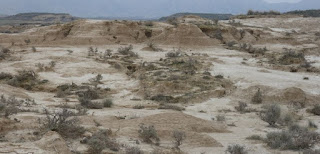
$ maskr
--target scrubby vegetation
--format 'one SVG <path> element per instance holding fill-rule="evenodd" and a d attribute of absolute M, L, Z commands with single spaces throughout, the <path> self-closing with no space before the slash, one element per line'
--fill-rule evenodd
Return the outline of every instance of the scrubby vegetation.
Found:
<path fill-rule="evenodd" d="M 258 90 L 254 95 L 251 100 L 252 103 L 255 104 L 261 104 L 263 100 L 262 98 L 262 94 L 259 88 Z"/>
<path fill-rule="evenodd" d="M 320 139 L 320 134 L 317 133 L 309 130 L 308 128 L 297 125 L 292 125 L 288 130 L 284 130 L 280 132 L 271 132 L 267 134 L 267 138 L 265 140 L 268 146 L 274 149 L 289 150 L 287 149 L 294 150 L 301 150 L 308 149 L 312 147 L 317 143 L 319 143 Z"/>
<path fill-rule="evenodd" d="M 308 110 L 309 112 L 315 114 L 313 115 L 317 115 L 320 116 L 320 105 L 318 104 L 316 105 L 314 105 L 312 109 Z"/>
<path fill-rule="evenodd" d="M 21 104 L 21 102 L 16 99 L 16 98 L 12 96 L 12 97 L 7 98 L 3 95 L 1 95 L 0 102 L 0 117 L 3 116 L 7 118 L 11 115 L 16 114 L 19 112 L 19 108 L 18 108 Z"/>
<path fill-rule="evenodd" d="M 149 126 L 143 125 L 145 124 L 140 124 L 140 128 L 138 132 L 140 137 L 141 138 L 142 138 L 144 142 L 149 143 L 153 143 L 157 145 L 159 144 L 160 140 L 160 138 L 159 138 L 156 130 L 155 127 L 151 125 Z"/>
<path fill-rule="evenodd" d="M 110 138 L 110 135 L 112 135 L 112 132 L 109 130 L 100 130 L 95 133 L 88 139 L 85 141 L 83 142 L 89 145 L 88 153 L 93 154 L 100 154 L 104 149 L 108 148 L 113 151 L 119 151 L 120 147 L 120 145 L 114 140 Z"/>
<path fill-rule="evenodd" d="M 186 136 L 185 132 L 181 131 L 175 130 L 172 135 L 173 139 L 174 139 L 175 147 L 176 148 L 180 149 L 179 148 L 179 146 L 182 145 L 183 141 L 185 140 Z"/>
<path fill-rule="evenodd" d="M 72 117 L 76 114 L 75 113 L 67 109 L 62 109 L 62 111 L 57 111 L 53 113 L 52 114 L 49 110 L 45 109 L 44 111 L 46 115 L 46 118 L 42 119 L 40 122 L 42 131 L 45 133 L 47 131 L 54 131 L 58 132 L 61 136 L 68 138 L 77 138 L 82 134 L 86 131 L 85 130 L 81 125 L 80 127 L 80 122 L 76 117 Z"/>
<path fill-rule="evenodd" d="M 237 144 L 235 145 L 229 145 L 227 148 L 226 153 L 229 154 L 246 154 L 248 153 L 245 146 L 242 146 Z"/>
<path fill-rule="evenodd" d="M 0 46 L 0 60 L 3 60 L 10 56 L 10 50 L 7 48 Z"/>
<path fill-rule="evenodd" d="M 130 45 L 126 47 L 121 47 L 118 49 L 118 53 L 122 54 L 122 55 L 134 57 L 138 57 L 138 54 L 133 52 L 132 49 L 133 51 L 133 47 L 134 46 Z"/>
<path fill-rule="evenodd" d="M 265 110 L 261 111 L 260 116 L 263 121 L 267 122 L 270 126 L 275 127 L 277 122 L 280 118 L 281 113 L 281 109 L 279 105 L 275 104 L 271 104 L 273 105 L 264 106 Z"/>
<path fill-rule="evenodd" d="M 38 76 L 34 71 L 30 71 L 24 70 L 22 71 L 18 71 L 18 74 L 16 75 L 12 75 L 8 73 L 0 73 L 0 80 L 1 80 L 10 85 L 15 87 L 19 87 L 23 88 L 27 90 L 33 90 L 39 88 L 40 85 L 45 83 L 49 81 L 45 80 L 40 80 L 39 81 Z"/>

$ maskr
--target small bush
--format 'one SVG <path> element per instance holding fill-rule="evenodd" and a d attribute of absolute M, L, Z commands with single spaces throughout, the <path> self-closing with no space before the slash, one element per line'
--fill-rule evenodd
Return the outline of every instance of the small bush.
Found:
<path fill-rule="evenodd" d="M 132 107 L 134 108 L 132 109 L 144 109 L 146 107 L 142 105 L 136 105 Z"/>
<path fill-rule="evenodd" d="M 173 139 L 174 139 L 175 147 L 176 148 L 180 148 L 178 147 L 183 144 L 181 143 L 185 140 L 186 136 L 185 132 L 181 131 L 175 130 L 172 135 Z"/>
<path fill-rule="evenodd" d="M 147 21 L 146 23 L 145 21 L 145 26 L 151 27 L 155 25 L 154 24 L 152 21 Z"/>
<path fill-rule="evenodd" d="M 42 126 L 42 128 L 45 132 L 51 130 L 49 131 L 54 131 L 58 132 L 61 136 L 68 138 L 76 138 L 83 134 L 85 131 L 85 129 L 81 126 L 79 125 L 80 121 L 77 118 L 71 117 L 75 115 L 75 114 L 67 109 L 63 109 L 61 112 L 57 112 L 51 113 L 46 109 L 45 110 L 46 118 L 41 122 Z"/>
<path fill-rule="evenodd" d="M 320 154 L 320 149 L 316 149 L 312 150 L 311 149 L 303 151 L 303 154 Z"/>
<path fill-rule="evenodd" d="M 302 64 L 306 62 L 306 60 L 304 54 L 300 52 L 296 52 L 292 50 L 288 49 L 290 50 L 285 51 L 280 59 L 278 60 L 280 64 L 285 65 L 298 64 Z"/>
<path fill-rule="evenodd" d="M 144 152 L 138 147 L 127 147 L 125 150 L 125 154 L 144 154 Z"/>
<path fill-rule="evenodd" d="M 164 50 L 156 46 L 153 42 L 150 42 L 147 44 L 150 49 L 152 49 L 152 51 L 162 51 Z"/>
<path fill-rule="evenodd" d="M 247 108 L 246 110 L 247 106 L 247 104 L 243 102 L 238 102 L 238 106 L 235 107 L 235 109 L 241 113 L 243 113 L 247 112 Z"/>
<path fill-rule="evenodd" d="M 237 144 L 235 145 L 229 145 L 226 151 L 227 154 L 247 154 L 248 153 L 245 147 Z"/>
<path fill-rule="evenodd" d="M 99 130 L 99 131 L 93 134 L 91 138 L 88 139 L 87 143 L 89 146 L 88 152 L 91 154 L 100 154 L 104 149 L 108 148 L 113 151 L 119 151 L 119 144 L 117 143 L 109 137 L 111 135 L 110 131 L 106 130 Z"/>
<path fill-rule="evenodd" d="M 32 52 L 37 52 L 37 51 L 36 47 L 32 46 Z"/>
<path fill-rule="evenodd" d="M 291 150 L 301 150 L 310 148 L 320 141 L 320 136 L 318 133 L 310 131 L 309 130 L 308 128 L 299 126 L 300 125 L 292 125 L 288 130 L 284 130 L 280 132 L 271 132 L 267 134 L 267 138 L 265 140 L 268 146 L 274 149 L 279 149 L 286 150 L 290 149 Z"/>
<path fill-rule="evenodd" d="M 281 111 L 281 109 L 279 105 L 274 104 L 272 105 L 266 106 L 265 110 L 261 111 L 260 116 L 263 121 L 267 122 L 270 126 L 274 127 L 276 126 L 276 122 L 280 119 Z"/>
<path fill-rule="evenodd" d="M 245 139 L 252 140 L 263 140 L 263 138 L 259 135 L 253 135 L 248 137 Z"/>
<path fill-rule="evenodd" d="M 36 86 L 43 83 L 42 81 L 38 80 L 38 76 L 34 71 L 30 71 L 25 70 L 21 71 L 18 71 L 18 74 L 13 76 L 11 79 L 7 81 L 7 85 L 8 84 L 15 87 L 19 87 L 23 88 L 27 90 L 31 90 Z"/>
<path fill-rule="evenodd" d="M 79 91 L 78 96 L 81 97 L 85 99 L 92 100 L 97 99 L 99 98 L 99 94 L 97 90 L 95 89 L 89 88 L 85 91 L 80 92 Z"/>
<path fill-rule="evenodd" d="M 226 119 L 224 115 L 218 115 L 216 118 L 218 119 L 216 120 L 222 122 L 226 120 Z"/>
<path fill-rule="evenodd" d="M 131 45 L 127 46 L 129 47 L 120 47 L 118 50 L 119 53 L 123 55 L 127 55 L 133 57 L 138 57 L 138 55 L 131 50 L 133 50 L 133 46 Z"/>
<path fill-rule="evenodd" d="M 317 129 L 318 127 L 313 121 L 309 120 L 308 123 L 308 128 L 313 129 Z"/>
<path fill-rule="evenodd" d="M 166 57 L 173 58 L 179 57 L 183 56 L 183 52 L 179 51 L 174 51 L 172 52 L 168 52 L 166 55 Z"/>
<path fill-rule="evenodd" d="M 0 74 L 0 80 L 8 80 L 13 78 L 13 76 L 11 74 L 2 72 Z"/>
<path fill-rule="evenodd" d="M 184 108 L 179 106 L 168 104 L 161 104 L 159 108 L 157 109 L 169 109 L 177 111 L 182 111 L 186 109 Z"/>
<path fill-rule="evenodd" d="M 262 94 L 260 90 L 260 87 L 258 90 L 252 98 L 251 101 L 253 104 L 261 104 L 263 100 L 262 99 Z"/>
<path fill-rule="evenodd" d="M 85 97 L 81 97 L 77 100 L 79 100 L 81 106 L 82 106 L 86 108 L 93 109 L 101 109 L 105 106 L 102 105 L 105 105 L 99 102 L 93 102 L 92 100 L 84 98 Z"/>
<path fill-rule="evenodd" d="M 113 103 L 112 99 L 105 99 L 103 102 L 104 107 L 109 108 L 111 108 L 113 104 Z"/>
<path fill-rule="evenodd" d="M 308 111 L 314 114 L 315 115 L 316 115 L 320 116 L 320 105 L 316 104 L 318 105 L 316 105 L 310 110 Z"/>
<path fill-rule="evenodd" d="M 16 114 L 19 112 L 19 108 L 18 108 L 21 104 L 16 98 L 12 96 L 13 97 L 5 98 L 4 95 L 1 95 L 0 102 L 0 118 L 1 116 L 2 115 L 7 118 L 11 115 Z"/>
<path fill-rule="evenodd" d="M 140 125 L 140 130 L 138 131 L 140 138 L 142 138 L 144 142 L 149 143 L 154 143 L 159 144 L 160 140 L 160 138 L 159 138 L 156 130 L 154 126 L 150 125 L 151 126 L 146 126 L 143 124 Z"/>
<path fill-rule="evenodd" d="M 4 48 L 0 46 L 0 60 L 2 60 L 9 56 L 9 54 L 10 50 L 8 48 Z"/>

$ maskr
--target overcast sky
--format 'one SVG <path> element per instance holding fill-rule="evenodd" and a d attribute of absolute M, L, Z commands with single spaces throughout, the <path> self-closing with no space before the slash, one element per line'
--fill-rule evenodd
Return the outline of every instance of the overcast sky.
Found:
<path fill-rule="evenodd" d="M 264 0 L 271 3 L 277 3 L 286 2 L 295 3 L 300 1 L 302 0 Z"/>

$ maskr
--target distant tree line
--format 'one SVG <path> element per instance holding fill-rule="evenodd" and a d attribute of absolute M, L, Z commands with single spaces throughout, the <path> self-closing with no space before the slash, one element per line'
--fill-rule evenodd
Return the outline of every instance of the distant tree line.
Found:
<path fill-rule="evenodd" d="M 284 14 L 289 14 L 302 15 L 304 17 L 320 17 L 320 9 L 316 10 L 299 10 L 291 11 Z"/>
<path fill-rule="evenodd" d="M 281 15 L 281 13 L 277 11 L 272 10 L 268 11 L 259 11 L 249 10 L 247 13 L 247 15 Z"/>

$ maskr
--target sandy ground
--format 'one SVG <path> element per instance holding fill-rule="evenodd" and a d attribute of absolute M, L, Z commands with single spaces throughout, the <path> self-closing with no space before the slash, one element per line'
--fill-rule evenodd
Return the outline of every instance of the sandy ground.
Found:
<path fill-rule="evenodd" d="M 47 64 L 51 61 L 55 61 L 56 65 L 53 72 L 39 72 L 40 78 L 49 80 L 48 87 L 54 88 L 62 84 L 69 83 L 75 83 L 79 85 L 100 74 L 104 77 L 99 87 L 114 89 L 112 96 L 114 103 L 114 107 L 106 109 L 96 110 L 89 110 L 88 116 L 83 118 L 83 125 L 87 127 L 95 127 L 91 119 L 96 119 L 102 124 L 102 128 L 108 128 L 117 129 L 114 127 L 119 125 L 124 127 L 117 140 L 134 146 L 134 139 L 135 135 L 130 134 L 135 128 L 124 125 L 142 121 L 149 117 L 174 113 L 173 111 L 153 109 L 158 103 L 148 100 L 143 100 L 141 96 L 137 94 L 139 88 L 139 81 L 129 77 L 123 72 L 117 70 L 107 63 L 102 63 L 87 57 L 87 51 L 89 46 L 45 46 L 37 47 L 38 52 L 31 52 L 31 47 L 27 47 L 27 52 L 21 52 L 18 46 L 15 50 L 14 57 L 21 57 L 20 61 L 4 61 L 0 62 L 1 72 L 15 73 L 16 71 L 24 69 L 35 69 L 36 63 L 42 63 Z M 204 153 L 209 154 L 224 154 L 227 146 L 233 144 L 240 144 L 246 146 L 250 154 L 256 154 L 260 153 L 269 154 L 277 153 L 286 154 L 297 153 L 299 152 L 273 150 L 267 147 L 264 143 L 247 140 L 246 137 L 257 134 L 262 136 L 271 131 L 277 131 L 281 129 L 268 127 L 267 123 L 261 121 L 256 112 L 241 114 L 234 109 L 238 102 L 239 98 L 235 95 L 230 95 L 222 98 L 212 98 L 206 101 L 192 104 L 182 104 L 187 108 L 182 114 L 189 115 L 200 120 L 209 125 L 223 125 L 228 132 L 219 133 L 215 132 L 192 132 L 196 133 L 194 141 L 198 141 L 199 136 L 203 135 L 204 137 L 214 139 L 213 143 L 217 142 L 221 146 L 204 146 L 200 144 L 198 147 L 188 145 L 195 145 L 190 143 L 182 146 L 181 149 L 185 153 L 196 154 Z M 304 72 L 292 73 L 268 68 L 263 64 L 257 63 L 259 59 L 252 57 L 250 54 L 233 50 L 228 50 L 219 45 L 215 47 L 196 49 L 187 48 L 182 50 L 188 54 L 197 53 L 207 54 L 212 61 L 213 67 L 209 70 L 212 75 L 222 75 L 226 78 L 231 80 L 237 88 L 236 93 L 240 93 L 251 87 L 257 86 L 267 86 L 272 89 L 280 91 L 287 88 L 294 87 L 301 88 L 307 95 L 320 96 L 320 78 L 319 73 L 310 73 Z M 310 20 L 302 18 L 284 20 L 291 25 L 282 25 L 280 19 L 268 19 L 268 22 L 260 22 L 266 19 L 249 19 L 240 21 L 246 25 L 258 27 L 268 27 L 275 33 L 281 33 L 292 30 L 301 31 L 320 31 L 319 26 L 320 19 Z M 5 84 L 0 84 L 0 93 L 9 96 L 13 95 L 19 98 L 33 98 L 37 104 L 32 108 L 40 111 L 44 108 L 48 107 L 53 108 L 65 101 L 60 98 L 56 98 L 54 93 L 46 92 L 33 92 L 9 86 Z M 174 47 L 161 45 L 159 47 L 163 48 L 164 52 L 141 51 L 147 45 L 143 44 L 134 44 L 134 52 L 138 53 L 141 57 L 136 62 L 152 62 L 157 61 L 161 58 L 165 58 L 165 54 Z M 5 153 L 13 149 L 20 149 L 15 151 L 17 153 L 22 152 L 44 153 L 44 149 L 34 147 L 29 150 L 28 148 L 37 145 L 33 142 L 9 143 L 0 143 L 0 153 Z M 294 46 L 286 44 L 266 44 L 270 50 L 276 51 L 284 47 L 301 48 L 318 48 L 316 44 L 306 44 L 303 46 Z M 42 115 L 36 113 L 26 112 L 12 116 L 12 118 L 23 119 L 29 122 Z M 100 52 L 110 49 L 115 52 L 121 46 L 117 45 L 101 45 L 97 47 Z M 302 113 L 306 117 L 299 123 L 304 123 L 309 119 L 313 120 L 316 124 L 320 125 L 320 121 L 318 117 L 310 115 L 306 113 Z M 320 67 L 320 57 L 312 55 L 307 57 L 307 59 L 314 62 L 313 66 Z M 22 129 L 22 131 L 15 131 L 15 134 L 9 134 L 10 141 L 14 141 L 13 137 L 26 134 L 26 130 Z M 71 143 L 72 149 L 79 150 L 85 150 L 84 146 L 76 143 Z M 114 120 L 114 117 L 124 117 L 137 120 L 125 122 Z M 150 108 L 139 110 L 131 109 L 136 105 L 150 106 Z M 219 122 L 215 120 L 218 115 L 224 115 L 227 121 Z M 144 150 L 152 150 L 152 147 L 146 144 L 139 145 Z M 161 146 L 170 146 L 170 139 L 165 139 Z M 307 28 L 296 24 L 307 22 L 311 22 Z M 77 103 L 76 97 L 70 97 L 70 103 Z M 103 21 L 89 21 L 90 24 L 99 23 Z M 251 108 L 259 108 L 259 105 L 250 105 Z M 72 54 L 68 54 L 67 50 L 73 50 Z M 246 58 L 246 64 L 242 64 L 244 58 Z M 304 77 L 309 77 L 309 80 L 303 80 Z M 133 100 L 140 97 L 142 100 Z M 114 125 L 109 126 L 110 122 Z M 246 101 L 250 101 L 249 97 Z"/>

